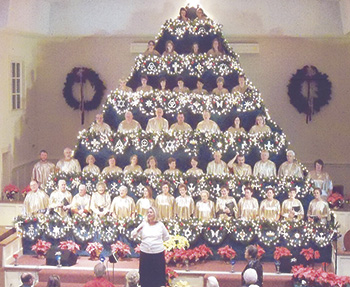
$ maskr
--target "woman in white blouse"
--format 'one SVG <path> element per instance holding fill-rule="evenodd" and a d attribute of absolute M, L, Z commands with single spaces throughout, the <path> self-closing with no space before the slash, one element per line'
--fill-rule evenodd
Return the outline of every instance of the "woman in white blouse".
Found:
<path fill-rule="evenodd" d="M 140 251 L 139 271 L 140 275 L 140 285 L 143 287 L 156 287 L 165 286 L 166 282 L 165 268 L 164 241 L 169 240 L 169 234 L 163 223 L 158 220 L 158 212 L 152 205 L 148 210 L 146 220 L 140 224 L 137 228 L 132 231 L 131 236 L 135 238 L 138 234 L 141 238 Z"/>

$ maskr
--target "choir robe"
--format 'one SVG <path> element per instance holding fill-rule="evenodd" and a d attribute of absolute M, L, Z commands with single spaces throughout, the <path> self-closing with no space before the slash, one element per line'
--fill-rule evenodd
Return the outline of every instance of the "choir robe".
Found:
<path fill-rule="evenodd" d="M 131 173 L 133 172 L 138 173 L 142 173 L 143 171 L 141 167 L 142 166 L 137 165 L 135 166 L 129 165 L 124 168 L 124 173 Z"/>
<path fill-rule="evenodd" d="M 253 125 L 249 131 L 250 134 L 265 133 L 271 132 L 271 128 L 269 126 L 265 125 L 261 127 L 262 126 L 255 125 L 254 126 Z"/>
<path fill-rule="evenodd" d="M 90 128 L 91 133 L 92 132 L 101 133 L 106 133 L 111 132 L 111 128 L 108 124 L 104 123 L 100 124 L 96 123 L 93 123 Z"/>
<path fill-rule="evenodd" d="M 176 131 L 180 131 L 184 132 L 188 131 L 192 131 L 192 127 L 187 123 L 184 122 L 183 124 L 175 123 L 171 125 L 170 130 Z"/>
<path fill-rule="evenodd" d="M 187 170 L 186 173 L 188 175 L 199 176 L 204 175 L 204 173 L 202 169 L 198 168 L 191 168 Z"/>
<path fill-rule="evenodd" d="M 206 202 L 200 201 L 196 203 L 195 210 L 195 217 L 201 220 L 209 220 L 213 218 L 215 218 L 215 211 L 214 202 L 210 200 L 209 200 Z"/>
<path fill-rule="evenodd" d="M 112 167 L 108 166 L 104 168 L 102 172 L 103 174 L 114 173 L 120 173 L 124 171 L 119 167 L 117 166 Z"/>
<path fill-rule="evenodd" d="M 148 210 L 151 206 L 155 206 L 155 200 L 152 198 L 141 198 L 137 201 L 136 206 L 136 212 L 144 217 L 146 217 Z"/>
<path fill-rule="evenodd" d="M 225 198 L 221 197 L 217 198 L 215 212 L 216 210 L 216 216 L 223 219 L 227 219 L 232 216 L 233 216 L 236 218 L 237 218 L 238 212 L 238 207 L 236 201 L 233 197 L 229 196 L 228 196 Z M 233 214 L 227 215 L 224 211 L 227 206 L 227 204 L 231 204 L 232 203 L 233 205 Z"/>
<path fill-rule="evenodd" d="M 225 94 L 228 94 L 229 92 L 226 88 L 218 89 L 220 88 L 215 88 L 212 90 L 212 94 L 214 94 L 218 96 Z"/>
<path fill-rule="evenodd" d="M 157 132 L 166 131 L 169 129 L 169 125 L 167 120 L 163 118 L 159 118 L 155 117 L 149 120 L 146 127 L 146 131 L 149 132 Z"/>
<path fill-rule="evenodd" d="M 254 166 L 253 172 L 254 176 L 267 177 L 276 177 L 276 166 L 272 161 L 268 160 L 265 162 L 261 161 L 256 162 Z"/>
<path fill-rule="evenodd" d="M 181 89 L 178 87 L 174 87 L 173 92 L 178 93 L 190 93 L 190 89 L 188 87 L 184 87 Z"/>
<path fill-rule="evenodd" d="M 316 173 L 315 169 L 314 171 L 311 171 L 308 175 L 308 177 L 314 181 L 314 186 L 320 188 L 322 192 L 321 194 L 323 198 L 329 197 L 328 196 L 329 194 L 327 193 L 333 189 L 333 185 L 328 173 L 326 172 Z"/>
<path fill-rule="evenodd" d="M 221 159 L 220 163 L 216 163 L 214 159 L 213 161 L 209 162 L 207 168 L 207 174 L 215 174 L 222 175 L 228 173 L 228 171 L 227 164 L 223 161 Z"/>
<path fill-rule="evenodd" d="M 281 177 L 286 177 L 290 176 L 299 177 L 303 177 L 301 167 L 298 163 L 292 162 L 294 163 L 290 163 L 287 161 L 283 163 L 282 163 L 278 170 L 278 176 Z"/>
<path fill-rule="evenodd" d="M 45 185 L 50 174 L 55 171 L 55 165 L 52 163 L 47 161 L 43 162 L 44 161 L 38 161 L 34 166 L 32 173 L 32 180 L 36 180 L 38 182 L 39 186 L 43 186 Z"/>
<path fill-rule="evenodd" d="M 159 175 L 162 173 L 160 169 L 158 168 L 153 168 L 155 169 L 150 168 L 146 168 L 148 169 L 144 170 L 144 174 L 147 175 L 152 175 L 150 174 Z"/>
<path fill-rule="evenodd" d="M 248 176 L 252 175 L 252 169 L 250 165 L 245 163 L 241 166 L 237 164 L 233 164 L 233 171 L 234 175 L 242 177 L 244 176 Z"/>
<path fill-rule="evenodd" d="M 231 126 L 227 131 L 228 132 L 232 134 L 232 135 L 236 133 L 240 133 L 245 132 L 245 129 L 243 127 L 239 128 L 235 128 Z"/>
<path fill-rule="evenodd" d="M 99 174 L 100 172 L 100 170 L 98 166 L 96 165 L 91 165 L 93 166 L 88 165 L 83 168 L 83 172 L 88 172 L 96 174 Z"/>
<path fill-rule="evenodd" d="M 135 203 L 134 201 L 131 197 L 126 195 L 125 197 L 118 196 L 113 199 L 111 206 L 110 211 L 114 217 L 119 218 L 130 218 L 133 214 L 135 211 Z"/>
<path fill-rule="evenodd" d="M 173 196 L 169 194 L 166 195 L 162 193 L 157 196 L 155 201 L 157 209 L 158 209 L 160 219 L 169 219 L 173 218 L 174 210 L 174 202 L 175 200 Z"/>
<path fill-rule="evenodd" d="M 187 195 L 183 196 L 179 196 L 175 199 L 174 214 L 176 216 L 180 219 L 189 219 L 194 212 L 194 201 L 191 196 Z"/>
<path fill-rule="evenodd" d="M 102 193 L 104 194 L 97 193 L 99 192 L 94 192 L 92 195 L 90 207 L 91 210 L 95 216 L 102 216 L 107 214 L 110 210 L 111 200 L 110 195 L 106 192 Z"/>
<path fill-rule="evenodd" d="M 67 161 L 63 159 L 59 160 L 56 165 L 56 168 L 63 172 L 69 173 L 70 172 L 80 173 L 81 171 L 81 167 L 77 159 L 71 158 L 73 159 L 71 159 Z"/>
<path fill-rule="evenodd" d="M 281 208 L 280 203 L 277 199 L 273 199 L 271 200 L 266 199 L 262 201 L 260 205 L 259 214 L 260 219 L 265 219 L 273 221 L 275 221 L 279 220 L 281 211 Z"/>
<path fill-rule="evenodd" d="M 219 127 L 215 122 L 211 120 L 206 121 L 202 120 L 204 121 L 199 122 L 196 128 L 196 130 L 200 130 L 198 131 L 203 132 L 216 133 L 220 132 L 220 128 Z"/>
<path fill-rule="evenodd" d="M 144 86 L 145 87 L 141 86 L 140 86 L 135 90 L 138 92 L 144 92 L 142 93 L 146 92 L 150 92 L 154 90 L 153 89 L 152 86 L 148 85 Z"/>
<path fill-rule="evenodd" d="M 27 216 L 36 215 L 39 211 L 43 212 L 49 205 L 49 196 L 43 191 L 39 189 L 35 192 L 31 191 L 26 195 L 24 202 L 24 214 Z"/>
<path fill-rule="evenodd" d="M 245 93 L 246 89 L 247 91 L 248 86 L 244 85 L 242 88 L 240 85 L 238 85 L 234 87 L 233 86 L 232 93 L 236 92 L 243 93 L 241 94 Z"/>
<path fill-rule="evenodd" d="M 294 207 L 299 209 L 299 211 L 297 212 L 295 212 L 295 216 L 294 219 L 300 220 L 304 218 L 304 211 L 302 203 L 297 199 L 287 199 L 283 201 L 282 205 L 281 214 L 284 218 L 285 219 L 290 221 L 293 220 L 293 219 L 289 217 L 289 213 L 293 208 Z"/>
<path fill-rule="evenodd" d="M 164 171 L 164 174 L 167 175 L 181 175 L 181 171 L 178 169 L 168 169 Z"/>
<path fill-rule="evenodd" d="M 249 220 L 255 219 L 258 217 L 259 209 L 259 205 L 257 200 L 258 199 L 254 198 L 247 199 L 244 197 L 240 199 L 238 203 L 238 217 L 242 219 Z"/>
<path fill-rule="evenodd" d="M 327 223 L 328 220 L 330 220 L 330 211 L 329 207 L 328 202 L 325 201 L 321 199 L 313 199 L 310 203 L 308 209 L 307 215 L 312 217 L 315 216 L 319 216 L 322 223 Z"/>
<path fill-rule="evenodd" d="M 128 133 L 129 132 L 136 132 L 142 129 L 140 123 L 135 120 L 132 120 L 130 123 L 125 120 L 124 120 L 119 124 L 118 128 L 118 132 Z"/>
<path fill-rule="evenodd" d="M 73 197 L 73 199 L 71 205 L 71 209 L 73 213 L 79 213 L 80 211 L 89 212 L 90 208 L 91 196 L 87 194 L 86 194 L 83 196 L 79 195 L 79 193 Z"/>
<path fill-rule="evenodd" d="M 51 208 L 55 210 L 58 214 L 62 216 L 62 217 L 67 215 L 68 214 L 67 211 L 63 210 L 63 208 L 61 208 L 64 204 L 64 198 L 70 204 L 72 201 L 72 194 L 68 191 L 63 192 L 59 190 L 56 190 L 52 192 L 49 199 L 49 208 Z"/>
<path fill-rule="evenodd" d="M 207 93 L 208 95 L 208 91 L 204 89 L 198 90 L 200 89 L 195 89 L 191 92 L 193 93 L 206 95 Z"/>

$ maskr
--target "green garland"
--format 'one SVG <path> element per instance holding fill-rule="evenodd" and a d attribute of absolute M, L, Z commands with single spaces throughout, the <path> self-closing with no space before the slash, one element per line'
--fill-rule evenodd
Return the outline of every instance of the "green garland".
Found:
<path fill-rule="evenodd" d="M 299 113 L 303 113 L 308 114 L 309 112 L 308 100 L 302 93 L 302 85 L 304 82 L 309 80 L 316 83 L 317 89 L 316 93 L 317 97 L 313 101 L 313 111 L 318 113 L 323 106 L 328 104 L 331 98 L 331 90 L 332 84 L 328 79 L 328 75 L 319 72 L 316 67 L 312 66 L 305 66 L 301 69 L 298 69 L 296 73 L 291 77 L 288 87 L 288 95 L 290 98 L 290 103 L 297 109 Z M 311 77 L 309 74 L 310 68 L 314 74 Z"/>
<path fill-rule="evenodd" d="M 95 93 L 91 100 L 87 101 L 84 101 L 84 110 L 92 110 L 97 109 L 101 102 L 106 88 L 102 80 L 100 80 L 99 76 L 96 72 L 91 69 L 83 67 L 76 67 L 67 75 L 66 80 L 63 91 L 63 95 L 68 105 L 75 110 L 81 108 L 81 102 L 74 98 L 73 93 L 73 84 L 77 83 L 89 81 L 92 87 L 95 91 Z"/>

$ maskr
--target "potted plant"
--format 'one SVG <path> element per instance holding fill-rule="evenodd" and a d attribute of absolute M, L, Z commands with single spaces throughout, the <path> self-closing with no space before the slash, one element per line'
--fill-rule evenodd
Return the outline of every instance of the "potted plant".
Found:
<path fill-rule="evenodd" d="M 90 260 L 98 260 L 101 253 L 103 249 L 103 245 L 101 243 L 97 242 L 89 242 L 87 247 L 86 250 L 90 255 Z"/>
<path fill-rule="evenodd" d="M 73 241 L 69 240 L 68 241 L 64 241 L 60 242 L 60 243 L 58 247 L 62 250 L 68 250 L 75 254 L 78 251 L 76 250 L 80 250 L 80 246 Z"/>
<path fill-rule="evenodd" d="M 10 184 L 6 186 L 5 186 L 3 191 L 6 197 L 9 201 L 13 201 L 15 199 L 15 195 L 19 192 L 19 188 L 17 186 Z"/>
<path fill-rule="evenodd" d="M 49 242 L 44 241 L 39 239 L 36 244 L 33 245 L 31 249 L 32 250 L 36 252 L 38 258 L 44 258 L 46 253 L 51 247 L 52 244 Z"/>
<path fill-rule="evenodd" d="M 276 266 L 279 266 L 279 270 L 278 271 L 285 273 L 290 273 L 292 268 L 291 262 L 291 258 L 292 254 L 291 254 L 290 250 L 284 247 L 276 247 L 274 252 L 273 255 L 274 258 L 277 263 L 276 262 Z"/>
<path fill-rule="evenodd" d="M 229 262 L 236 257 L 236 253 L 235 250 L 230 247 L 231 246 L 226 245 L 225 247 L 222 247 L 218 249 L 218 252 L 217 252 L 224 261 Z"/>
<path fill-rule="evenodd" d="M 111 250 L 114 255 L 115 253 L 118 258 L 125 258 L 129 253 L 129 255 L 131 254 L 130 249 L 130 247 L 126 244 L 120 241 L 117 241 L 117 242 L 111 245 Z"/>

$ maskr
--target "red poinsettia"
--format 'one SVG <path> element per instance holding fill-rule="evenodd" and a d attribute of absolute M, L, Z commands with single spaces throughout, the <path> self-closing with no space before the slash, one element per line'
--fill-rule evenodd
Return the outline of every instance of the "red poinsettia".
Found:
<path fill-rule="evenodd" d="M 264 253 L 265 255 L 265 250 L 257 244 L 256 246 L 258 250 L 258 255 L 257 253 L 258 258 L 261 258 Z"/>
<path fill-rule="evenodd" d="M 68 241 L 64 241 L 60 242 L 59 246 L 58 247 L 62 250 L 68 250 L 73 252 L 74 253 L 78 250 L 80 250 L 80 246 L 73 241 L 69 240 Z"/>
<path fill-rule="evenodd" d="M 30 185 L 27 186 L 21 190 L 21 192 L 24 196 L 25 195 L 31 191 Z"/>
<path fill-rule="evenodd" d="M 130 247 L 126 244 L 120 241 L 117 241 L 117 242 L 111 245 L 111 249 L 112 253 L 116 253 L 119 258 L 123 258 L 127 256 L 129 253 L 129 255 L 131 254 L 130 249 Z"/>
<path fill-rule="evenodd" d="M 274 252 L 273 255 L 274 253 L 274 258 L 275 260 L 279 260 L 281 257 L 288 256 L 292 256 L 291 252 L 287 248 L 283 247 L 276 247 Z"/>
<path fill-rule="evenodd" d="M 220 257 L 224 259 L 225 260 L 230 260 L 234 258 L 235 258 L 236 254 L 235 250 L 230 247 L 231 246 L 226 245 L 225 247 L 219 248 L 217 253 L 221 256 Z"/>
<path fill-rule="evenodd" d="M 12 200 L 14 199 L 15 194 L 19 192 L 19 188 L 17 186 L 10 184 L 6 186 L 5 186 L 3 191 L 5 194 L 7 198 L 7 199 Z"/>
<path fill-rule="evenodd" d="M 103 249 L 103 245 L 101 243 L 97 242 L 89 242 L 87 247 L 86 250 L 91 256 L 92 252 L 94 252 L 98 251 L 98 253 L 101 253 Z"/>
<path fill-rule="evenodd" d="M 44 241 L 39 239 L 36 244 L 33 245 L 31 249 L 31 250 L 35 251 L 38 255 L 42 256 L 46 254 L 46 252 L 50 249 L 52 244 L 49 242 Z"/>
<path fill-rule="evenodd" d="M 300 254 L 304 256 L 307 261 L 313 260 L 314 259 L 318 259 L 320 258 L 320 254 L 317 250 L 315 251 L 311 248 L 307 248 L 309 249 L 302 249 L 300 253 Z"/>

